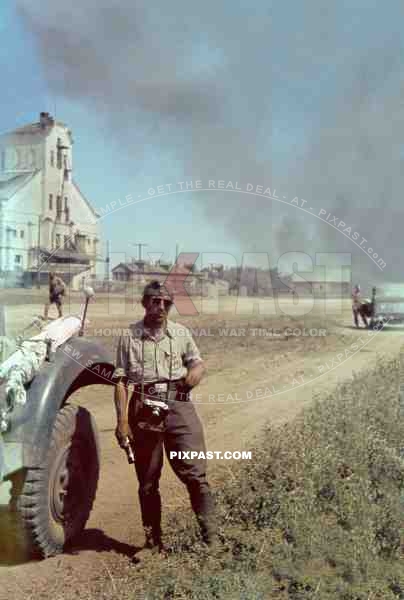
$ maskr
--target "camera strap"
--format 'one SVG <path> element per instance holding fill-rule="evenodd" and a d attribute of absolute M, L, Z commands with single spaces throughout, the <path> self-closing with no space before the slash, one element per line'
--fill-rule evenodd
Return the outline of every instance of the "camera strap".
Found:
<path fill-rule="evenodd" d="M 145 362 L 144 357 L 144 351 L 145 339 L 143 334 L 142 339 L 142 348 L 141 367 L 142 371 L 141 378 L 141 402 L 144 403 L 144 389 L 145 385 L 144 376 L 144 366 Z M 173 352 L 173 342 L 171 337 L 169 335 L 170 350 L 170 354 L 169 377 L 169 381 L 173 380 L 172 379 Z M 167 385 L 166 396 L 166 400 L 168 400 L 169 391 Z"/>
<path fill-rule="evenodd" d="M 169 410 L 169 404 L 170 384 L 172 376 L 172 354 L 173 350 L 172 341 L 170 337 L 170 356 L 169 379 L 164 382 L 149 382 L 145 383 L 145 339 L 142 335 L 141 366 L 141 376 L 139 418 L 137 425 L 140 429 L 158 432 L 164 432 L 165 428 L 165 419 Z M 155 358 L 157 361 L 157 356 L 156 347 L 157 343 L 153 340 L 155 344 Z M 147 384 L 147 392 L 148 396 L 145 398 L 145 390 Z"/>

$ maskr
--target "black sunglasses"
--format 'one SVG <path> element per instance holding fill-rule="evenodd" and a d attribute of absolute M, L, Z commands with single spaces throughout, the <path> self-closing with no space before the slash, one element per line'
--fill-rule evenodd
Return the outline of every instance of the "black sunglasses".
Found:
<path fill-rule="evenodd" d="M 171 300 L 154 297 L 155 298 L 151 298 L 151 303 L 156 306 L 159 306 L 163 300 L 164 306 L 164 307 L 167 311 L 171 307 L 173 303 Z"/>

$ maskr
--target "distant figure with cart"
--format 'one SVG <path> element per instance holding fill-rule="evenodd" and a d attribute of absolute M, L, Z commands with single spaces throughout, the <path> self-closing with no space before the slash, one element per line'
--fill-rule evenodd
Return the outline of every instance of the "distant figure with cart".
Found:
<path fill-rule="evenodd" d="M 60 319 L 63 315 L 62 307 L 63 301 L 63 297 L 65 293 L 66 286 L 63 280 L 59 277 L 52 271 L 49 275 L 49 301 L 45 305 L 44 315 L 44 319 L 47 320 L 48 318 L 49 309 L 52 304 L 56 305 L 58 312 L 58 316 Z"/>
<path fill-rule="evenodd" d="M 360 286 L 356 285 L 353 289 L 352 294 L 352 309 L 355 326 L 359 329 L 359 316 L 360 316 L 366 328 L 368 328 L 368 321 L 365 312 L 362 308 L 363 304 L 361 294 Z"/>

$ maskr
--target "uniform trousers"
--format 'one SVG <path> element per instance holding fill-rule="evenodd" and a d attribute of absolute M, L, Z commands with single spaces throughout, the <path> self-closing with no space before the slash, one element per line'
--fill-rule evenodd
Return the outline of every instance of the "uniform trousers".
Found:
<path fill-rule="evenodd" d="M 192 508 L 197 517 L 201 530 L 202 536 L 207 542 L 214 531 L 213 515 L 214 511 L 214 504 L 206 474 L 206 449 L 202 425 L 192 401 L 166 401 L 170 408 L 165 420 L 165 432 L 150 431 L 137 428 L 137 398 L 135 394 L 131 398 L 129 409 L 129 423 L 133 436 L 133 441 L 132 445 L 135 458 L 135 467 L 139 485 L 138 489 L 143 525 L 147 535 L 151 533 L 154 540 L 158 541 L 161 537 L 161 498 L 159 488 L 159 482 L 162 470 L 165 452 L 168 461 L 177 477 L 186 485 L 189 495 Z M 190 452 L 203 452 L 204 458 L 184 458 L 178 452 Z M 172 451 L 177 452 L 176 457 L 169 456 Z"/>

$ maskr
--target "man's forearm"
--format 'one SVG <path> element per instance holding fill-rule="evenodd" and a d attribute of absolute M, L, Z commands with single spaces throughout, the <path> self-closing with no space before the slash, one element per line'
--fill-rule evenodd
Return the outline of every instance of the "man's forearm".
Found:
<path fill-rule="evenodd" d="M 122 380 L 116 384 L 115 388 L 114 399 L 117 419 L 118 423 L 128 423 L 128 391 L 126 386 Z"/>
<path fill-rule="evenodd" d="M 205 372 L 204 362 L 199 362 L 192 366 L 188 370 L 187 375 L 185 379 L 185 384 L 191 386 L 189 387 L 194 387 L 199 384 Z"/>

